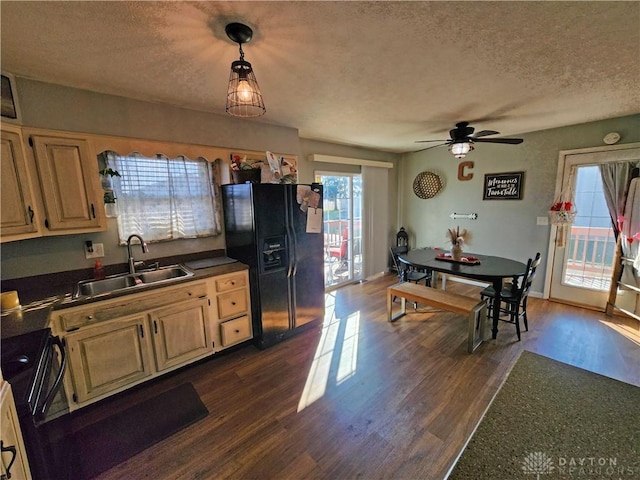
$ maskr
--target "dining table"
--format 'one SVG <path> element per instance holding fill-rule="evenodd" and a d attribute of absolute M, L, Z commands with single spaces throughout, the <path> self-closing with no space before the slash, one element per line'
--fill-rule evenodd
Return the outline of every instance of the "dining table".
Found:
<path fill-rule="evenodd" d="M 419 270 L 429 270 L 444 274 L 467 278 L 491 283 L 496 293 L 493 299 L 492 318 L 492 338 L 496 339 L 498 331 L 498 325 L 500 313 L 501 293 L 505 279 L 511 278 L 515 281 L 526 273 L 526 264 L 515 260 L 498 256 L 465 253 L 461 260 L 453 260 L 446 250 L 434 248 L 418 248 L 399 255 L 398 259 L 403 263 Z M 436 287 L 436 282 L 432 282 L 432 286 Z"/>

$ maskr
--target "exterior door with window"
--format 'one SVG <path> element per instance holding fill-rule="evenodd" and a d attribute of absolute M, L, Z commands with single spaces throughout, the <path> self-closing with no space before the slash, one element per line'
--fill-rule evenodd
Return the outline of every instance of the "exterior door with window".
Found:
<path fill-rule="evenodd" d="M 577 214 L 572 225 L 566 227 L 566 237 L 564 242 L 557 242 L 560 235 L 559 227 L 552 227 L 550 243 L 551 265 L 551 274 L 549 288 L 550 299 L 597 309 L 605 311 L 611 283 L 616 244 L 610 213 L 607 208 L 599 164 L 640 159 L 640 148 L 627 148 L 623 145 L 618 148 L 604 149 L 595 149 L 581 153 L 567 152 L 561 160 L 562 185 L 566 188 L 570 185 L 574 194 L 574 202 Z"/>
<path fill-rule="evenodd" d="M 341 174 L 321 173 L 316 175 L 316 181 L 323 184 L 323 196 L 324 250 L 325 289 L 331 289 L 346 283 L 362 278 L 362 206 L 362 187 L 361 174 Z"/>

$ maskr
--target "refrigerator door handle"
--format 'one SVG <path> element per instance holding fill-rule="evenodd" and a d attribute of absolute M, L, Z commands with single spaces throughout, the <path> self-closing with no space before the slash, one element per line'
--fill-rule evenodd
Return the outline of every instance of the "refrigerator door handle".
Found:
<path fill-rule="evenodd" d="M 297 248 L 297 239 L 294 226 L 293 228 L 293 217 L 292 213 L 294 207 L 291 203 L 291 198 L 287 195 L 285 195 L 286 229 L 287 229 L 289 261 L 288 276 L 290 277 L 295 276 L 297 269 L 297 258 L 296 254 Z"/>

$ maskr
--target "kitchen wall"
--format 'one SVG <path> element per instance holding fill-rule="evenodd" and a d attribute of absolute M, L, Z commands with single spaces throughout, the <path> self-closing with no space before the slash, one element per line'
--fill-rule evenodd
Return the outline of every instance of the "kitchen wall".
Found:
<path fill-rule="evenodd" d="M 480 143 L 464 160 L 474 161 L 474 168 L 466 171 L 474 174 L 470 181 L 457 181 L 458 164 L 463 160 L 455 159 L 444 146 L 406 155 L 399 164 L 400 215 L 399 221 L 409 232 L 412 246 L 434 246 L 450 248 L 445 235 L 448 228 L 459 226 L 470 231 L 472 235 L 471 244 L 464 248 L 470 252 L 498 255 L 524 261 L 539 251 L 543 254 L 543 261 L 532 290 L 540 294 L 543 290 L 551 227 L 535 225 L 537 217 L 545 217 L 554 198 L 559 151 L 600 146 L 604 145 L 603 138 L 608 132 L 618 132 L 621 136 L 620 144 L 640 141 L 640 115 L 624 117 L 519 135 L 525 142 L 519 145 L 504 145 Z M 524 171 L 524 194 L 521 200 L 483 200 L 484 174 Z M 445 188 L 432 199 L 420 199 L 413 193 L 413 180 L 422 171 L 435 171 L 445 180 Z M 478 220 L 452 219 L 448 215 L 455 213 L 478 213 Z"/>
<path fill-rule="evenodd" d="M 314 153 L 377 160 L 393 161 L 398 155 L 366 149 L 300 139 L 297 129 L 264 123 L 269 120 L 268 115 L 261 120 L 246 120 L 110 95 L 45 83 L 17 77 L 16 88 L 21 106 L 23 125 L 58 130 L 207 145 L 250 150 L 293 154 L 299 157 L 299 183 L 305 183 L 313 181 L 315 170 L 335 170 L 335 165 L 323 165 L 307 161 L 307 155 Z M 0 249 L 1 259 L 1 279 L 10 279 L 92 267 L 93 261 L 84 258 L 83 245 L 86 240 L 104 244 L 105 250 L 104 265 L 125 263 L 127 259 L 126 247 L 118 245 L 117 225 L 115 219 L 109 219 L 108 231 L 94 234 L 58 236 L 3 243 Z M 193 239 L 151 244 L 149 254 L 143 256 L 138 246 L 133 249 L 136 259 L 153 259 L 182 254 L 224 249 L 224 236 L 203 239 Z M 390 179 L 395 193 L 396 177 L 392 174 Z M 395 210 L 395 195 L 390 198 Z"/>

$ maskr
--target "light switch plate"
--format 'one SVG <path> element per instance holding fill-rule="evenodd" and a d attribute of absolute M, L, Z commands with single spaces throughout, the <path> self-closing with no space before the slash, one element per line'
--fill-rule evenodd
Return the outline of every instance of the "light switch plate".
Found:
<path fill-rule="evenodd" d="M 86 244 L 84 248 L 85 250 L 85 258 L 87 259 L 104 257 L 104 245 L 101 243 L 93 243 L 93 252 L 89 252 L 87 247 Z"/>
<path fill-rule="evenodd" d="M 549 224 L 549 220 L 548 217 L 544 216 L 538 216 L 537 219 L 537 225 L 547 225 Z"/>

